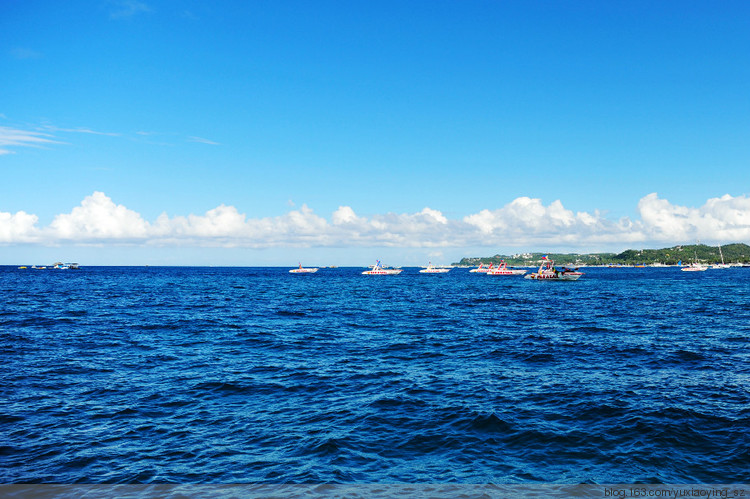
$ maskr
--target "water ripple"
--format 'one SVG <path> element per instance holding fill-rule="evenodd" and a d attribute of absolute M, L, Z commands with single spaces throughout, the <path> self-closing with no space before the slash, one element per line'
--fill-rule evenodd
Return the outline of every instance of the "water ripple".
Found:
<path fill-rule="evenodd" d="M 518 279 L 490 279 L 458 269 L 432 280 L 410 268 L 392 279 L 363 278 L 360 269 L 325 269 L 301 279 L 284 269 L 94 268 L 73 272 L 26 272 L 0 267 L 0 289 L 5 305 L 0 311 L 1 397 L 0 479 L 4 482 L 124 483 L 213 482 L 333 483 L 342 482 L 426 482 L 747 483 L 750 442 L 750 306 L 750 271 L 735 269 L 688 278 L 673 269 L 588 269 L 584 278 L 574 283 L 536 283 Z"/>

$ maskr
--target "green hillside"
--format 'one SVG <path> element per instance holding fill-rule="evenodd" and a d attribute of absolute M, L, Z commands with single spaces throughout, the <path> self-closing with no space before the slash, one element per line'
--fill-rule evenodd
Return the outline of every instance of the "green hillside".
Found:
<path fill-rule="evenodd" d="M 546 255 L 560 265 L 569 265 L 584 266 L 613 264 L 618 265 L 650 265 L 654 264 L 675 265 L 681 260 L 683 264 L 692 263 L 696 257 L 698 262 L 709 264 L 721 262 L 719 247 L 698 244 L 659 249 L 626 250 L 619 254 L 611 253 L 592 253 L 586 254 L 570 253 L 566 254 L 546 253 L 530 253 L 515 255 L 502 255 L 498 254 L 490 257 L 465 257 L 452 265 L 467 266 L 476 266 L 480 264 L 499 263 L 502 259 L 510 266 L 532 266 L 538 264 L 542 256 Z M 726 263 L 750 263 L 750 246 L 742 243 L 724 245 L 720 248 Z"/>

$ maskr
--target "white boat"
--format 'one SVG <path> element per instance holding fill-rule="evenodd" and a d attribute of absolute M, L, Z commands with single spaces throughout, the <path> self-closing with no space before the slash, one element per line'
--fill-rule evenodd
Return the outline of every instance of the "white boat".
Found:
<path fill-rule="evenodd" d="M 291 273 L 314 273 L 318 271 L 318 268 L 306 268 L 302 267 L 301 263 L 300 263 L 298 268 L 292 269 L 288 271 Z"/>
<path fill-rule="evenodd" d="M 730 268 L 730 265 L 725 263 L 723 258 L 723 254 L 721 250 L 721 246 L 719 244 L 718 246 L 719 250 L 721 259 L 721 264 L 713 264 L 710 269 L 726 269 Z"/>
<path fill-rule="evenodd" d="M 681 267 L 681 271 L 686 272 L 692 272 L 705 271 L 709 268 L 706 266 L 698 263 L 694 263 L 687 266 L 685 266 Z"/>
<path fill-rule="evenodd" d="M 480 265 L 478 268 L 470 270 L 470 272 L 475 273 L 486 273 L 493 269 L 493 263 L 490 263 L 489 267 L 483 267 L 483 264 L 480 263 Z"/>
<path fill-rule="evenodd" d="M 577 269 L 573 270 L 566 268 L 559 270 L 554 267 L 554 262 L 543 255 L 541 267 L 536 271 L 524 276 L 525 279 L 540 280 L 575 281 L 583 275 L 583 273 L 577 271 Z"/>
<path fill-rule="evenodd" d="M 422 269 L 418 272 L 423 273 L 428 273 L 432 274 L 445 273 L 449 272 L 452 268 L 441 267 L 437 267 L 433 266 L 430 261 L 428 264 L 427 268 Z"/>
<path fill-rule="evenodd" d="M 401 273 L 403 269 L 384 268 L 379 260 L 378 260 L 374 266 L 369 270 L 362 272 L 362 275 L 397 275 Z"/>
<path fill-rule="evenodd" d="M 486 275 L 491 276 L 504 276 L 523 275 L 527 273 L 527 270 L 523 269 L 518 269 L 508 268 L 506 262 L 501 259 L 501 263 L 495 268 L 487 272 Z"/>
<path fill-rule="evenodd" d="M 697 256 L 697 252 L 694 252 L 694 261 L 691 265 L 683 266 L 681 260 L 677 264 L 681 267 L 681 271 L 688 272 L 694 272 L 705 271 L 709 268 L 705 265 L 698 263 Z"/>

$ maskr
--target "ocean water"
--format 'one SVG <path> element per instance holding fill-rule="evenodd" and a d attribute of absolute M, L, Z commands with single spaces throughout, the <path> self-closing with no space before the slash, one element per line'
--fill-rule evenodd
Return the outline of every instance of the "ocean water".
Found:
<path fill-rule="evenodd" d="M 442 275 L 425 275 L 408 268 L 399 276 L 362 276 L 359 268 L 322 269 L 313 275 L 290 275 L 287 268 L 176 268 L 92 267 L 79 270 L 41 271 L 1 267 L 0 276 L 0 483 L 638 483 L 750 483 L 750 268 L 687 273 L 671 268 L 621 269 L 592 268 L 577 282 L 535 282 L 516 277 L 491 277 L 457 269 Z"/>

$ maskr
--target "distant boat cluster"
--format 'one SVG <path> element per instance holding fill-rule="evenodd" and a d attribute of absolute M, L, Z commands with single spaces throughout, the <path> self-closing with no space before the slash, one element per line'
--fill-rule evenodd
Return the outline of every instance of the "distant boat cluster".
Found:
<path fill-rule="evenodd" d="M 27 266 L 19 266 L 18 269 L 23 269 L 44 270 L 49 269 L 64 270 L 73 269 L 78 270 L 80 268 L 78 263 L 70 263 L 56 262 L 49 266 L 39 266 L 35 265 Z"/>
<path fill-rule="evenodd" d="M 482 264 L 477 268 L 470 270 L 470 272 L 484 274 L 490 276 L 522 276 L 526 279 L 539 280 L 550 280 L 571 281 L 579 279 L 583 274 L 576 269 L 565 268 L 559 269 L 555 266 L 553 261 L 544 256 L 541 265 L 537 271 L 529 273 L 526 269 L 518 269 L 510 267 L 503 261 L 496 267 L 491 264 L 486 268 Z M 379 260 L 367 270 L 362 272 L 362 275 L 399 275 L 403 270 L 399 268 L 393 268 L 385 266 Z M 454 267 L 448 266 L 435 266 L 430 262 L 426 268 L 421 269 L 418 273 L 431 274 L 442 274 L 447 273 Z M 297 274 L 318 272 L 318 268 L 304 268 L 300 263 L 298 268 L 292 269 L 288 272 Z"/>
<path fill-rule="evenodd" d="M 523 269 L 516 269 L 507 267 L 507 265 L 504 260 L 501 260 L 500 264 L 496 267 L 493 268 L 492 262 L 488 267 L 483 267 L 482 263 L 478 268 L 470 270 L 470 272 L 475 273 L 484 273 L 491 276 L 500 276 L 523 275 L 527 273 L 527 270 Z"/>
<path fill-rule="evenodd" d="M 681 268 L 681 271 L 692 272 L 704 271 L 708 269 L 708 266 L 702 264 L 697 262 L 697 255 L 695 261 L 691 264 L 687 266 Z M 719 250 L 721 258 L 721 264 L 718 263 L 711 266 L 711 268 L 716 269 L 723 269 L 730 268 L 730 265 L 724 262 L 723 254 L 721 250 L 721 246 L 719 244 Z M 678 266 L 682 265 L 680 260 L 680 262 L 678 262 Z"/>
<path fill-rule="evenodd" d="M 579 271 L 579 267 L 571 268 L 564 266 L 560 268 L 556 267 L 554 261 L 545 255 L 541 257 L 541 264 L 537 270 L 529 272 L 528 269 L 509 267 L 503 259 L 496 266 L 493 262 L 486 266 L 482 264 L 472 269 L 468 272 L 492 276 L 522 276 L 526 279 L 533 280 L 572 281 L 577 280 L 585 274 Z M 682 271 L 689 272 L 704 271 L 710 269 L 726 269 L 737 266 L 742 267 L 746 265 L 732 265 L 724 263 L 722 255 L 722 262 L 711 265 L 707 265 L 696 262 L 684 266 L 680 260 L 676 266 Z M 361 274 L 363 275 L 400 275 L 404 269 L 385 266 L 379 260 Z M 422 274 L 444 274 L 450 272 L 455 267 L 446 265 L 442 266 L 433 265 L 430 261 L 426 267 L 421 268 L 418 272 Z M 289 270 L 290 273 L 299 274 L 308 274 L 317 272 L 319 268 L 315 267 L 307 268 L 300 265 L 296 268 Z M 645 268 L 647 265 L 635 265 L 607 264 L 599 267 L 614 268 Z M 669 267 L 669 265 L 659 264 L 650 265 L 650 267 Z"/>

